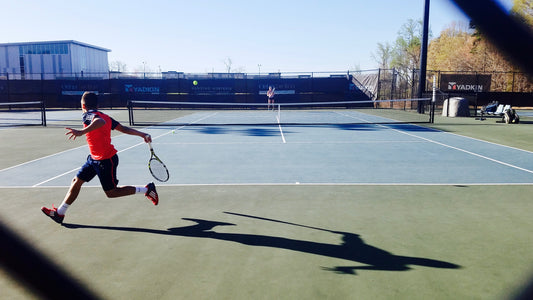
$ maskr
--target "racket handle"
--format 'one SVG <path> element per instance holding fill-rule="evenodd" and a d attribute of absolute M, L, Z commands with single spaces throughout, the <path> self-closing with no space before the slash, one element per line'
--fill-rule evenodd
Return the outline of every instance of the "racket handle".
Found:
<path fill-rule="evenodd" d="M 152 150 L 153 150 L 151 143 L 152 142 L 149 142 L 147 143 L 151 151 Z"/>

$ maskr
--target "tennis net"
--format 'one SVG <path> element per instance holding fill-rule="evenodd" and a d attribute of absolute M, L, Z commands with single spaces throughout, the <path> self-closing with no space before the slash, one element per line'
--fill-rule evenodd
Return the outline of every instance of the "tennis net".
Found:
<path fill-rule="evenodd" d="M 16 126 L 39 125 L 46 126 L 46 111 L 45 106 L 43 101 L 30 101 L 26 102 L 14 102 L 0 103 L 0 126 Z"/>
<path fill-rule="evenodd" d="M 430 98 L 423 98 L 419 99 L 405 99 L 370 101 L 313 102 L 301 103 L 277 103 L 273 105 L 265 103 L 219 103 L 148 101 L 133 100 L 128 102 L 129 119 L 130 125 L 146 126 L 151 125 L 203 126 L 214 125 L 317 125 L 342 124 L 363 124 L 422 123 L 428 123 L 432 121 L 433 106 Z"/>

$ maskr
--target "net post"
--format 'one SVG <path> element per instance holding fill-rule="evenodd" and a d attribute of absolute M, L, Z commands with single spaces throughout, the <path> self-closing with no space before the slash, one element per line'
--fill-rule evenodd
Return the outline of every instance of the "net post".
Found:
<path fill-rule="evenodd" d="M 436 100 L 437 89 L 436 82 L 436 77 L 437 76 L 433 75 L 433 79 L 432 96 L 430 110 L 430 123 L 434 124 L 434 116 Z"/>
<path fill-rule="evenodd" d="M 43 100 L 39 102 L 41 102 L 41 122 L 42 126 L 46 127 L 47 126 L 46 119 L 46 112 L 45 101 Z"/>
<path fill-rule="evenodd" d="M 128 100 L 127 107 L 128 111 L 129 125 L 132 126 L 133 126 L 133 111 L 132 104 L 130 100 Z"/>

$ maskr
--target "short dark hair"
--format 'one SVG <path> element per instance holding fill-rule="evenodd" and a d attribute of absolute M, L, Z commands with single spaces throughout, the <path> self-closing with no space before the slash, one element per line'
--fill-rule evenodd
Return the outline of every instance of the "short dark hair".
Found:
<path fill-rule="evenodd" d="M 82 100 L 83 100 L 87 109 L 97 109 L 98 103 L 98 99 L 97 95 L 93 92 L 85 92 L 82 96 Z"/>

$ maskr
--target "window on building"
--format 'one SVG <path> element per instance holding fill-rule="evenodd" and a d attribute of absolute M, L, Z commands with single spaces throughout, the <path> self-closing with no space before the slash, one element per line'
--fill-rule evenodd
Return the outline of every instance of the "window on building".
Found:
<path fill-rule="evenodd" d="M 21 55 L 32 54 L 68 54 L 68 45 L 65 43 L 55 43 L 53 44 L 35 44 L 19 46 L 19 54 Z"/>
<path fill-rule="evenodd" d="M 20 65 L 20 72 L 23 77 L 25 74 L 25 65 L 24 56 L 21 55 L 19 59 Z"/>

